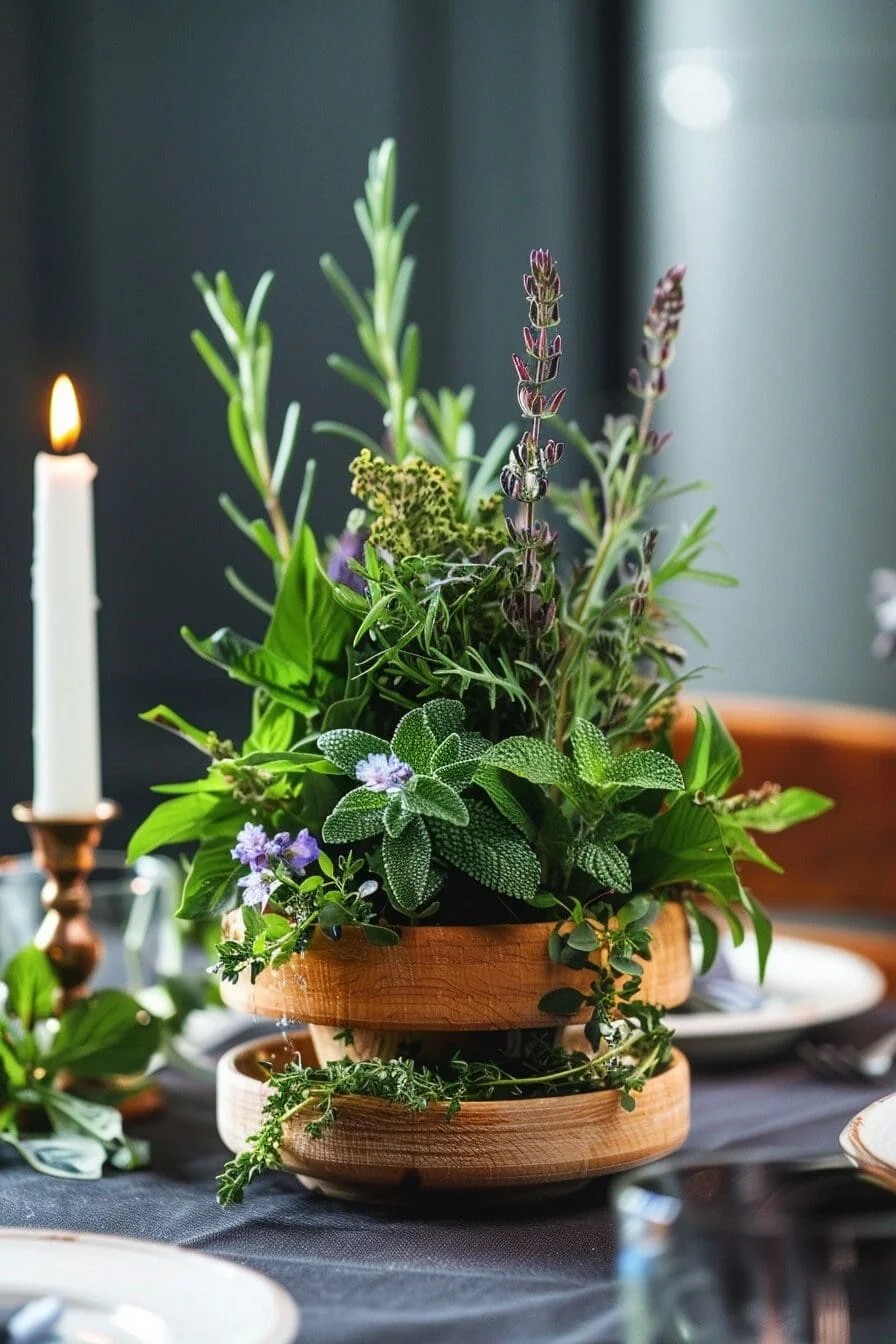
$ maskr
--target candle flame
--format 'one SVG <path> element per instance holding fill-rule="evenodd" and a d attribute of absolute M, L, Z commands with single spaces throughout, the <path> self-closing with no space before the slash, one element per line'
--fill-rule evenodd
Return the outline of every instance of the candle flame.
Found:
<path fill-rule="evenodd" d="M 53 449 L 58 452 L 64 452 L 74 447 L 78 440 L 81 429 L 81 421 L 75 389 L 68 375 L 59 375 L 53 386 L 50 403 L 50 438 Z"/>

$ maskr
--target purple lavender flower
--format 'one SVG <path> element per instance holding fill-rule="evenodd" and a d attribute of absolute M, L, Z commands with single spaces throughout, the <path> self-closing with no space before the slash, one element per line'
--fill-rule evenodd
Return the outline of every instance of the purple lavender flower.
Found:
<path fill-rule="evenodd" d="M 246 822 L 236 837 L 236 845 L 231 851 L 232 857 L 256 872 L 267 866 L 269 838 L 262 825 Z"/>
<path fill-rule="evenodd" d="M 318 844 L 307 828 L 303 828 L 293 839 L 287 831 L 275 834 L 268 847 L 268 852 L 272 860 L 284 860 L 299 875 L 303 875 L 307 866 L 318 859 L 320 852 Z"/>
<path fill-rule="evenodd" d="M 266 868 L 253 869 L 246 877 L 239 880 L 238 885 L 243 891 L 242 899 L 244 904 L 256 907 L 263 913 L 272 895 L 281 885 L 271 870 Z"/>
<path fill-rule="evenodd" d="M 402 761 L 393 753 L 371 753 L 356 765 L 356 778 L 372 792 L 384 792 L 389 795 L 398 794 L 406 783 L 413 777 L 414 771 L 410 765 Z"/>

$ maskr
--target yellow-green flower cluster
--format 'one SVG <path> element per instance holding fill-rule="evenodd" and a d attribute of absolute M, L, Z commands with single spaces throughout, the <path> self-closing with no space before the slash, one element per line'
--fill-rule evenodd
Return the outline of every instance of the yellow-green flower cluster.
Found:
<path fill-rule="evenodd" d="M 351 464 L 353 494 L 363 502 L 369 512 L 369 541 L 398 560 L 412 555 L 445 557 L 455 553 L 472 556 L 492 553 L 503 541 L 503 523 L 500 494 L 479 501 L 476 520 L 471 522 L 463 517 L 460 484 L 445 468 L 415 457 L 396 463 L 385 460 L 364 448 Z"/>

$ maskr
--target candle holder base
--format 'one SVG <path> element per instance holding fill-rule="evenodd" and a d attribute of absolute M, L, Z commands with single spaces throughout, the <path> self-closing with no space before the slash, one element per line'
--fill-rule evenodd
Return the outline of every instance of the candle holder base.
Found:
<path fill-rule="evenodd" d="M 118 816 L 121 810 L 115 802 L 102 800 L 93 814 L 82 817 L 50 818 L 36 815 L 30 802 L 19 803 L 13 809 L 13 816 L 29 828 L 36 865 L 48 874 L 41 896 L 46 913 L 33 942 L 45 952 L 53 965 L 62 987 L 64 1006 L 89 993 L 88 983 L 102 956 L 103 942 L 89 918 L 92 899 L 87 879 L 94 868 L 94 855 L 106 823 Z"/>

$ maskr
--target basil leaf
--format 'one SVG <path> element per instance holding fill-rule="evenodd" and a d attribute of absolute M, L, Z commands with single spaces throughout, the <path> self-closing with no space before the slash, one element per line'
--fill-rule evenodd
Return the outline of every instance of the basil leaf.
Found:
<path fill-rule="evenodd" d="M 158 1046 L 160 1037 L 160 1023 L 149 1015 L 132 997 L 117 990 L 100 990 L 90 998 L 75 1003 L 60 1020 L 60 1027 L 43 1062 L 51 1073 L 65 1066 L 81 1076 L 142 1073 Z"/>
<path fill-rule="evenodd" d="M 19 1019 L 26 1030 L 30 1030 L 35 1021 L 53 1016 L 54 1005 L 59 983 L 50 961 L 42 950 L 32 945 L 24 947 L 12 957 L 5 969 L 3 976 L 8 992 L 7 1011 Z"/>

